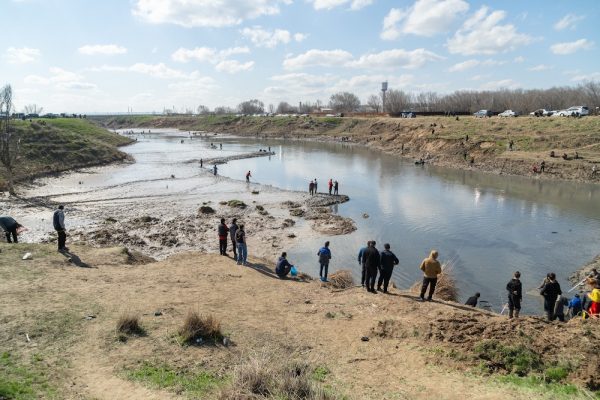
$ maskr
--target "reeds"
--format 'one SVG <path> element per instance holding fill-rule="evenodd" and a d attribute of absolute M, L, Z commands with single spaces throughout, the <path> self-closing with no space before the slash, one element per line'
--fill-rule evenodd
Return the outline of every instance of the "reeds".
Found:
<path fill-rule="evenodd" d="M 332 274 L 331 274 L 329 278 L 330 286 L 337 289 L 346 289 L 354 286 L 354 280 L 351 271 L 347 270 L 339 270 Z"/>

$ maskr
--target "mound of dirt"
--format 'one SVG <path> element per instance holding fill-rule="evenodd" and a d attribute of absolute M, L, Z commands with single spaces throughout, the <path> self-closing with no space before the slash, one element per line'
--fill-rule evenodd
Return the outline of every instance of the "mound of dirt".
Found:
<path fill-rule="evenodd" d="M 344 203 L 349 201 L 349 197 L 345 195 L 336 195 L 316 194 L 318 195 L 310 196 L 306 201 L 306 205 L 310 207 L 323 207 L 338 204 Z"/>

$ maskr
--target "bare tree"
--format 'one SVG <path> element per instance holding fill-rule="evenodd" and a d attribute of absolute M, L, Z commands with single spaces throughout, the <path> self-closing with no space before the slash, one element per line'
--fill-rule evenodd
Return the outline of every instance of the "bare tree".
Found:
<path fill-rule="evenodd" d="M 275 108 L 273 104 L 269 104 L 268 107 L 268 111 L 271 115 L 272 114 L 275 112 Z"/>
<path fill-rule="evenodd" d="M 264 113 L 264 103 L 256 98 L 251 100 L 245 101 L 239 104 L 237 108 L 240 113 L 245 114 L 260 114 Z"/>
<path fill-rule="evenodd" d="M 30 104 L 25 106 L 24 107 L 24 111 L 23 109 L 24 114 L 28 115 L 33 114 L 37 115 L 41 115 L 43 111 L 43 107 L 39 107 L 35 104 Z"/>
<path fill-rule="evenodd" d="M 10 85 L 5 85 L 0 91 L 0 150 L 0 161 L 4 167 L 7 173 L 8 185 L 9 193 L 14 194 L 14 177 L 13 170 L 19 155 L 20 145 L 20 139 L 18 133 L 11 127 L 10 118 L 13 106 L 12 99 L 12 89 Z"/>
<path fill-rule="evenodd" d="M 400 90 L 392 90 L 387 91 L 386 97 L 385 112 L 387 112 L 391 115 L 397 115 L 404 111 L 410 108 L 411 104 L 411 98 L 410 94 Z"/>
<path fill-rule="evenodd" d="M 382 99 L 380 95 L 370 95 L 367 101 L 367 105 L 373 109 L 376 113 L 380 112 L 382 108 Z"/>
<path fill-rule="evenodd" d="M 349 92 L 339 92 L 330 96 L 330 106 L 334 111 L 339 112 L 352 112 L 357 110 L 360 106 L 360 101 L 358 97 L 354 94 Z"/>
<path fill-rule="evenodd" d="M 199 105 L 197 108 L 197 114 L 200 115 L 206 115 L 210 113 L 210 111 L 208 107 L 203 105 Z"/>
<path fill-rule="evenodd" d="M 278 105 L 276 110 L 278 114 L 283 114 L 296 113 L 297 109 L 295 107 L 284 101 L 283 101 L 278 104 Z"/>
<path fill-rule="evenodd" d="M 232 108 L 225 106 L 219 106 L 214 109 L 214 113 L 217 115 L 233 114 L 235 112 Z"/>

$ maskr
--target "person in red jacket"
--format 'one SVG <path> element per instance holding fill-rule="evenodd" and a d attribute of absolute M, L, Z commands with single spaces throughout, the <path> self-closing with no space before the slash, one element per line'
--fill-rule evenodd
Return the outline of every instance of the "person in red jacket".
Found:
<path fill-rule="evenodd" d="M 219 242 L 220 255 L 226 255 L 227 253 L 227 240 L 229 229 L 225 223 L 225 219 L 221 217 L 220 223 L 217 228 L 218 232 Z"/>
<path fill-rule="evenodd" d="M 333 181 L 330 177 L 328 184 L 328 190 L 330 196 L 332 193 L 333 185 Z"/>

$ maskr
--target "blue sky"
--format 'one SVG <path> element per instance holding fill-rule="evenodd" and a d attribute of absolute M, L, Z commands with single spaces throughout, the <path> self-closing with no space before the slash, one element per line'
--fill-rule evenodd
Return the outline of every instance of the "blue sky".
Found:
<path fill-rule="evenodd" d="M 319 100 L 326 103 L 332 93 L 349 90 L 365 101 L 369 95 L 377 93 L 382 80 L 388 80 L 390 88 L 414 92 L 433 91 L 444 93 L 460 89 L 539 88 L 577 84 L 585 80 L 600 80 L 600 9 L 596 0 L 566 1 L 372 0 L 105 0 L 101 1 L 67 0 L 0 0 L 0 25 L 7 34 L 0 46 L 0 84 L 12 83 L 17 110 L 33 102 L 49 112 L 126 112 L 130 107 L 135 112 L 161 111 L 165 108 L 196 109 L 198 105 L 235 107 L 241 101 L 256 97 L 267 104 Z"/>

